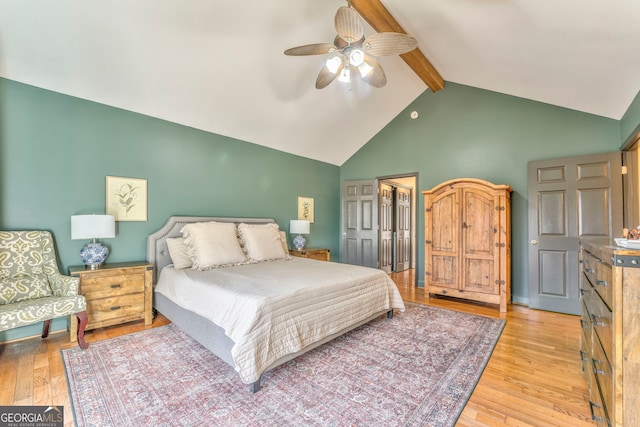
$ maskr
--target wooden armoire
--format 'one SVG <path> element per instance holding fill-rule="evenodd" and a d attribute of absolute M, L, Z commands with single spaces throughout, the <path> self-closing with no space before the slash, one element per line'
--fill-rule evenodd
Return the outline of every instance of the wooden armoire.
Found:
<path fill-rule="evenodd" d="M 511 187 L 507 185 L 496 185 L 480 179 L 461 178 L 447 181 L 440 184 L 428 191 L 423 191 L 425 210 L 425 295 L 435 294 L 500 305 L 500 312 L 505 312 L 511 299 L 510 274 L 511 251 L 510 232 L 510 199 Z"/>

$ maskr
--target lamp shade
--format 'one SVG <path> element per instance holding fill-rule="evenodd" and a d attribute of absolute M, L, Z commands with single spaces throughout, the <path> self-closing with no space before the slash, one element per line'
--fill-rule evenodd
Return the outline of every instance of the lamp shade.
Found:
<path fill-rule="evenodd" d="M 75 240 L 80 239 L 109 238 L 115 238 L 115 218 L 111 215 L 75 215 L 71 217 L 71 238 Z"/>
<path fill-rule="evenodd" d="M 289 232 L 292 234 L 309 234 L 310 232 L 310 222 L 306 220 L 290 220 L 290 227 Z"/>

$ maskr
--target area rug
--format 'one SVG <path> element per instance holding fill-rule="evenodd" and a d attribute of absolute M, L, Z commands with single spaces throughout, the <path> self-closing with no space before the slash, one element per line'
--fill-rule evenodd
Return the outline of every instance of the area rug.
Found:
<path fill-rule="evenodd" d="M 454 425 L 480 377 L 504 326 L 504 320 L 496 319 L 416 304 L 407 304 L 407 310 L 389 319 L 383 316 L 264 374 L 260 392 L 252 394 L 235 371 L 172 324 L 91 344 L 87 351 L 76 347 L 62 351 L 77 426 L 301 426 L 450 426 Z"/>

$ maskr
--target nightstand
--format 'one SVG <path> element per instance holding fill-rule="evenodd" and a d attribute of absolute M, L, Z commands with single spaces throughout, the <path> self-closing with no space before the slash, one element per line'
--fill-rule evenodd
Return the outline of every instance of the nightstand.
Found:
<path fill-rule="evenodd" d="M 314 259 L 324 261 L 330 261 L 330 250 L 326 248 L 307 249 L 306 248 L 301 250 L 291 249 L 288 251 L 291 256 Z"/>
<path fill-rule="evenodd" d="M 143 319 L 146 326 L 152 324 L 152 286 L 153 266 L 146 262 L 121 263 L 105 264 L 99 269 L 94 270 L 86 269 L 84 265 L 68 267 L 70 276 L 80 278 L 79 293 L 86 297 L 88 319 L 87 330 Z M 72 315 L 70 331 L 72 341 L 77 340 L 77 319 Z"/>

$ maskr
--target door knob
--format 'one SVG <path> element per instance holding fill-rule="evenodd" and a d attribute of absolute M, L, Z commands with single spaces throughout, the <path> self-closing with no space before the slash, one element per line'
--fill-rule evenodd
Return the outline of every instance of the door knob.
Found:
<path fill-rule="evenodd" d="M 534 239 L 535 240 L 531 240 L 530 243 L 533 245 L 538 245 L 538 241 Z"/>

